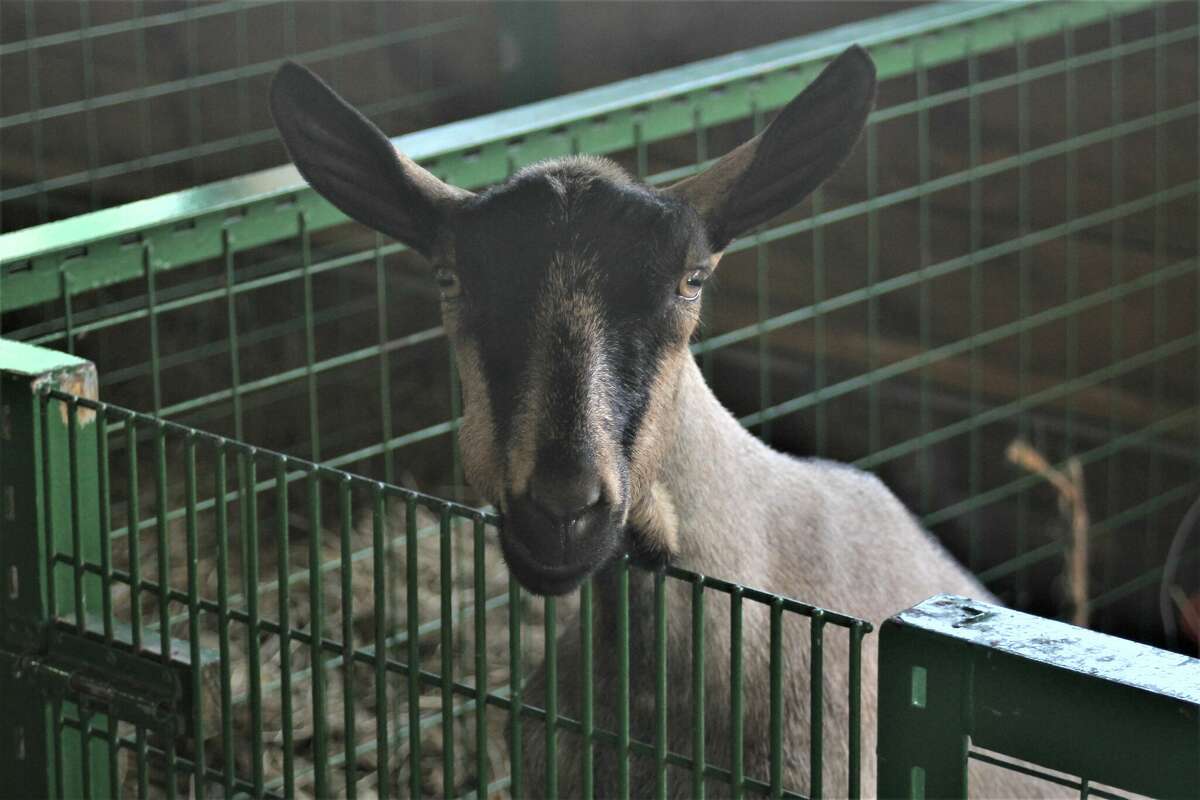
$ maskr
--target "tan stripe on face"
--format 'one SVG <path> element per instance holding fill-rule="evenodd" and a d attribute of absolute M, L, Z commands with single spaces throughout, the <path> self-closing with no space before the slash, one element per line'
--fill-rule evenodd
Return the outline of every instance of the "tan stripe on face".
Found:
<path fill-rule="evenodd" d="M 575 280 L 580 274 L 560 257 L 553 266 L 539 298 L 526 382 L 517 404 L 508 459 L 509 490 L 517 497 L 527 492 L 536 468 L 537 453 L 540 446 L 551 445 L 586 448 L 595 454 L 591 466 L 600 477 L 604 499 L 611 503 L 621 502 L 623 494 L 620 477 L 618 437 L 612 416 L 612 375 L 604 357 L 603 336 L 603 319 L 595 293 L 587 283 Z M 553 359 L 571 358 L 579 368 L 572 372 L 583 385 L 576 387 L 552 386 Z M 561 404 L 551 402 L 550 393 L 573 389 L 585 401 L 570 411 L 571 419 L 555 418 L 550 409 L 561 412 Z"/>

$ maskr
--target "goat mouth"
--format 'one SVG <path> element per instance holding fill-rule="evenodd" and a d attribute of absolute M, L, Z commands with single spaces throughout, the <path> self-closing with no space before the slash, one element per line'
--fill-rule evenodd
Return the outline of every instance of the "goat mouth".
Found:
<path fill-rule="evenodd" d="M 587 559 L 567 564 L 548 564 L 537 557 L 521 539 L 519 535 L 503 532 L 500 537 L 501 551 L 504 559 L 513 575 L 524 588 L 537 595 L 548 596 L 564 595 L 574 590 L 591 574 L 596 565 L 592 560 Z"/>

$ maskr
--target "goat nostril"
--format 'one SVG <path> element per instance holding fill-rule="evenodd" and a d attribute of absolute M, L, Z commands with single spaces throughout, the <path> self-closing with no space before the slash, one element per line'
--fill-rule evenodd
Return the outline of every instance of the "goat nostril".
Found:
<path fill-rule="evenodd" d="M 536 480 L 530 490 L 531 499 L 546 515 L 559 522 L 572 522 L 601 502 L 602 491 L 599 479 L 583 475 L 568 479 L 557 478 Z"/>

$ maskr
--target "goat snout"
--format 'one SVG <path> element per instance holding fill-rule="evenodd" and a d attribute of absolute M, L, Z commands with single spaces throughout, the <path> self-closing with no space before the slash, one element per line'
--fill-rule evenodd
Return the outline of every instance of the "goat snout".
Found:
<path fill-rule="evenodd" d="M 539 594 L 562 594 L 572 590 L 611 555 L 616 541 L 617 515 L 614 505 L 607 500 L 601 478 L 584 471 L 537 473 L 525 495 L 508 497 L 501 542 L 506 561 L 516 577 L 527 588 Z"/>
<path fill-rule="evenodd" d="M 598 476 L 584 472 L 577 472 L 563 476 L 536 476 L 530 487 L 529 494 L 531 500 L 553 523 L 570 526 L 593 511 L 593 507 L 601 503 L 602 485 Z"/>

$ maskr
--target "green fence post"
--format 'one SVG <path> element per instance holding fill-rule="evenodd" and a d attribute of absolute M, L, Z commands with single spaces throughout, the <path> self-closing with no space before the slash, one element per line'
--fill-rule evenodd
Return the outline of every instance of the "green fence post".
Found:
<path fill-rule="evenodd" d="M 881 798 L 938 798 L 967 796 L 967 731 L 963 700 L 969 688 L 969 677 L 959 652 L 935 637 L 905 628 L 893 618 L 884 622 L 880 632 L 877 762 L 877 795 Z"/>
<path fill-rule="evenodd" d="M 1018 764 L 1045 779 L 1045 769 L 1067 774 L 1077 787 L 1080 779 L 1147 796 L 1166 798 L 1200 797 L 1200 660 L 1059 622 L 960 597 L 940 594 L 887 620 L 881 630 L 879 679 L 878 796 L 883 797 L 967 797 L 968 735 L 974 758 L 991 762 L 994 767 L 1011 769 Z"/>
<path fill-rule="evenodd" d="M 78 730 L 62 731 L 62 720 L 80 720 L 77 706 L 46 688 L 53 683 L 49 671 L 35 668 L 49 647 L 49 631 L 55 616 L 74 619 L 76 574 L 64 564 L 54 571 L 54 586 L 50 587 L 52 552 L 72 553 L 72 524 L 77 520 L 84 545 L 81 557 L 98 564 L 96 453 L 93 411 L 78 410 L 75 458 L 77 516 L 71 515 L 71 463 L 67 404 L 46 400 L 42 392 L 47 387 L 94 399 L 98 387 L 94 365 L 74 356 L 0 339 L 0 708 L 4 709 L 0 738 L 0 798 L 105 796 L 111 793 L 108 743 L 94 738 L 85 761 Z M 99 575 L 81 576 L 82 607 L 100 610 Z M 108 730 L 106 715 L 90 714 L 89 730 Z M 91 762 L 87 778 L 81 773 L 85 762 Z"/>

